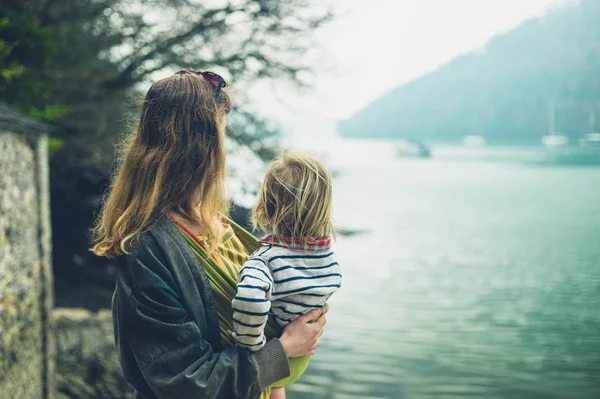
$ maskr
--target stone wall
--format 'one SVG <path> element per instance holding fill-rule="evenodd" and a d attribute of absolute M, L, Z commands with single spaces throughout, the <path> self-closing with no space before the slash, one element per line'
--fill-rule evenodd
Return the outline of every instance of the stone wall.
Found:
<path fill-rule="evenodd" d="M 23 117 L 6 107 L 0 104 L 0 397 L 8 399 L 53 398 L 54 382 L 54 347 L 51 335 L 52 283 L 51 274 L 47 144 L 44 127 Z"/>

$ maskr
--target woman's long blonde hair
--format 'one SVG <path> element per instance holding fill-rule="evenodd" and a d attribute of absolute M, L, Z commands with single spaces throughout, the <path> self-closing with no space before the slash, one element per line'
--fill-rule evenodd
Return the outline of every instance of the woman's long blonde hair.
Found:
<path fill-rule="evenodd" d="M 225 197 L 224 181 L 225 177 L 225 115 L 231 110 L 231 100 L 223 90 L 217 100 L 212 85 L 197 74 L 181 71 L 172 76 L 155 82 L 148 91 L 144 99 L 137 127 L 124 144 L 120 163 L 93 232 L 96 243 L 92 250 L 98 256 L 113 257 L 128 253 L 134 240 L 162 215 L 174 212 L 194 224 L 202 226 L 209 249 L 214 250 L 220 238 L 219 234 L 218 217 L 227 214 L 228 202 Z"/>
<path fill-rule="evenodd" d="M 322 164 L 312 157 L 295 153 L 286 152 L 283 156 L 275 159 L 271 164 L 262 184 L 257 201 L 252 211 L 251 219 L 255 229 L 259 229 L 271 235 L 279 240 L 289 237 L 299 238 L 305 241 L 312 239 L 320 239 L 335 234 L 332 219 L 332 183 L 330 173 Z"/>

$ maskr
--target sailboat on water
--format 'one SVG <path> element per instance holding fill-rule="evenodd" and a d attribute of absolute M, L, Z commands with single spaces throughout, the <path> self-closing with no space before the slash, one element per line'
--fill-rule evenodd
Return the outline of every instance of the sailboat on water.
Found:
<path fill-rule="evenodd" d="M 587 133 L 583 139 L 580 139 L 580 146 L 589 146 L 600 147 L 600 133 L 596 131 L 595 120 L 595 112 L 590 113 L 589 126 L 589 133 Z"/>
<path fill-rule="evenodd" d="M 568 145 L 569 139 L 565 134 L 555 131 L 555 114 L 554 103 L 551 103 L 549 110 L 549 129 L 548 134 L 542 137 L 542 143 L 545 147 L 552 148 L 559 148 Z"/>
<path fill-rule="evenodd" d="M 563 139 L 559 138 L 560 134 L 553 134 L 543 137 L 548 139 L 544 144 L 548 150 L 544 151 L 545 157 L 545 161 L 553 164 L 572 165 L 600 165 L 600 134 L 595 129 L 595 115 L 592 113 L 589 120 L 589 132 L 578 140 L 580 146 L 567 146 L 568 139 L 565 135 Z M 553 128 L 553 117 L 551 120 L 551 128 Z"/>

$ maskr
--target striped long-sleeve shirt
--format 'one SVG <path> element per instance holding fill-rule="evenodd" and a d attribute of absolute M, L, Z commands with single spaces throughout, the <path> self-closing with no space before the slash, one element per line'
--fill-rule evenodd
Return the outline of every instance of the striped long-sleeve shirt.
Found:
<path fill-rule="evenodd" d="M 234 329 L 233 337 L 239 345 L 255 352 L 265 344 L 264 327 L 271 313 L 282 327 L 302 315 L 312 310 L 321 308 L 332 294 L 341 286 L 342 274 L 334 253 L 330 247 L 330 239 L 313 241 L 303 245 L 296 240 L 281 242 L 268 238 L 263 241 L 266 245 L 254 252 L 241 269 L 236 297 L 232 300 Z"/>

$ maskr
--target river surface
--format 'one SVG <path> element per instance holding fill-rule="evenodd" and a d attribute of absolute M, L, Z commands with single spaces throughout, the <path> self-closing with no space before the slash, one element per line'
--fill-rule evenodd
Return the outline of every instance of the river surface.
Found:
<path fill-rule="evenodd" d="M 532 161 L 539 150 L 514 148 L 483 149 L 435 148 L 431 159 L 397 159 L 391 142 L 338 141 L 325 146 L 327 163 L 336 174 L 334 185 L 336 225 L 342 229 L 364 230 L 362 234 L 339 236 L 335 247 L 344 273 L 343 287 L 330 300 L 331 309 L 322 344 L 305 375 L 289 390 L 288 399 L 395 398 L 600 398 L 600 168 L 544 165 Z"/>

